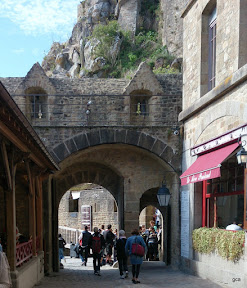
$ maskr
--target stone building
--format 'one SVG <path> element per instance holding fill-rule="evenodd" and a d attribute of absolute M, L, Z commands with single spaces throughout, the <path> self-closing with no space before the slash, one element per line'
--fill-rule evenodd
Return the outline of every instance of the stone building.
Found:
<path fill-rule="evenodd" d="M 63 236 L 67 243 L 77 243 L 80 231 L 84 229 L 85 225 L 89 226 L 89 231 L 93 231 L 93 227 L 101 227 L 103 224 L 106 230 L 108 224 L 111 224 L 113 231 L 119 231 L 118 210 L 117 204 L 113 196 L 105 188 L 91 184 L 85 184 L 77 188 L 66 192 L 63 196 L 60 202 L 58 211 L 59 231 Z M 140 212 L 139 221 L 139 225 L 144 225 L 148 228 L 151 220 L 155 217 L 155 207 L 149 205 Z M 89 219 L 85 219 L 82 214 L 85 213 L 85 206 L 90 215 Z M 159 218 L 157 223 L 162 226 L 162 218 Z"/>
<path fill-rule="evenodd" d="M 59 205 L 58 217 L 59 219 L 59 226 L 63 226 L 72 228 L 80 230 L 84 229 L 84 225 L 88 225 L 90 231 L 93 231 L 93 227 L 97 227 L 101 228 L 102 223 L 106 228 L 108 224 L 112 224 L 112 230 L 119 229 L 118 224 L 118 220 L 117 205 L 115 200 L 111 193 L 102 187 L 93 185 L 88 185 L 87 184 L 88 188 L 74 192 L 75 191 L 67 191 L 62 198 Z M 85 206 L 89 206 L 90 218 L 88 222 L 83 222 L 83 217 L 82 213 Z"/>
<path fill-rule="evenodd" d="M 207 0 L 197 1 L 191 0 L 183 13 L 183 84 L 183 110 L 178 117 L 184 128 L 184 140 L 182 162 L 182 171 L 185 172 L 181 176 L 182 189 L 181 194 L 181 252 L 183 269 L 212 280 L 227 284 L 231 287 L 236 287 L 234 279 L 238 279 L 237 287 L 246 287 L 247 283 L 246 268 L 246 254 L 236 263 L 222 259 L 219 255 L 213 253 L 209 256 L 193 252 L 192 243 L 192 230 L 199 227 L 225 227 L 235 221 L 247 229 L 246 203 L 246 168 L 237 163 L 236 154 L 246 143 L 247 129 L 247 106 L 246 102 L 247 84 L 247 21 L 246 17 L 247 9 L 247 1 L 233 0 Z"/>
<path fill-rule="evenodd" d="M 118 221 L 119 229 L 125 229 L 128 236 L 133 228 L 137 228 L 139 224 L 139 216 L 142 210 L 150 205 L 159 209 L 164 221 L 164 228 L 161 259 L 167 263 L 178 266 L 180 256 L 179 187 L 181 136 L 181 132 L 177 118 L 181 108 L 181 86 L 182 78 L 181 74 L 161 75 L 155 76 L 147 64 L 142 63 L 131 80 L 125 79 L 98 79 L 86 78 L 80 79 L 58 78 L 49 78 L 37 62 L 24 78 L 1 78 L 2 82 L 8 87 L 11 95 L 29 120 L 45 144 L 51 154 L 58 163 L 60 170 L 50 177 L 46 185 L 44 223 L 45 227 L 49 232 L 44 239 L 54 246 L 48 246 L 46 252 L 47 272 L 59 269 L 57 259 L 58 252 L 57 243 L 58 221 L 58 210 L 60 201 L 65 193 L 75 186 L 86 183 L 91 183 L 103 187 L 113 195 L 117 206 Z M 164 178 L 172 196 L 168 207 L 160 207 L 157 198 L 157 192 Z"/>

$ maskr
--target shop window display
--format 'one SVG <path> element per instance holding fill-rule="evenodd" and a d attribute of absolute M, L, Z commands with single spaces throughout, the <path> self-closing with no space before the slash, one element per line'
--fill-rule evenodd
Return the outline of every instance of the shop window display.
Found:
<path fill-rule="evenodd" d="M 221 177 L 219 178 L 211 179 L 203 182 L 202 217 L 202 226 L 213 227 L 217 227 L 225 229 L 226 226 L 235 222 L 239 225 L 243 227 L 244 217 L 244 167 L 239 165 L 236 160 L 236 156 L 234 155 L 225 161 L 221 165 Z"/>

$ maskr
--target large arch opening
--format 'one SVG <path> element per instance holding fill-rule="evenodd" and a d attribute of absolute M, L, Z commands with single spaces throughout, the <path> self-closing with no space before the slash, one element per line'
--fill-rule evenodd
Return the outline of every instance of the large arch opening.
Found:
<path fill-rule="evenodd" d="M 109 224 L 111 224 L 114 231 L 119 229 L 118 212 L 118 208 L 116 200 L 109 191 L 103 187 L 92 183 L 83 183 L 70 188 L 62 197 L 59 205 L 58 214 L 58 230 L 63 236 L 66 242 L 77 245 L 79 236 L 82 231 L 87 225 L 89 232 L 92 232 L 94 227 L 102 228 L 102 224 L 105 228 Z"/>
<path fill-rule="evenodd" d="M 57 245 L 58 221 L 58 210 L 60 201 L 65 193 L 73 187 L 82 183 L 92 183 L 105 188 L 115 199 L 118 209 L 118 215 L 119 229 L 124 229 L 128 238 L 133 229 L 139 227 L 139 215 L 142 210 L 149 205 L 152 205 L 160 210 L 165 220 L 166 211 L 163 207 L 159 207 L 156 195 L 166 171 L 173 172 L 172 174 L 177 175 L 172 170 L 170 163 L 167 163 L 161 158 L 147 150 L 132 145 L 122 144 L 103 144 L 76 151 L 77 152 L 71 154 L 59 163 L 61 170 L 54 175 L 51 184 L 53 191 L 54 202 L 53 207 L 54 211 L 52 229 L 54 245 Z M 168 184 L 172 193 L 171 204 L 172 217 L 177 219 L 179 214 L 177 202 L 179 196 L 178 181 L 173 181 L 176 177 L 169 177 Z M 178 239 L 179 227 L 179 223 L 173 230 L 173 239 Z M 168 264 L 166 252 L 165 255 L 161 260 Z M 54 262 L 56 262 L 58 251 L 54 251 Z M 174 258 L 178 257 L 179 250 L 177 254 L 173 253 Z M 148 201 L 144 199 L 147 194 Z M 167 244 L 167 240 L 162 242 Z M 178 220 L 173 221 L 178 223 Z"/>

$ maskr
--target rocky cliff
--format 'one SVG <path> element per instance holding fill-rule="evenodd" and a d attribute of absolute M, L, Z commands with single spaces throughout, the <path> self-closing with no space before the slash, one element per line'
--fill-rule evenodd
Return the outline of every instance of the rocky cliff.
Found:
<path fill-rule="evenodd" d="M 150 65 L 159 72 L 164 73 L 174 73 L 180 66 L 182 51 L 182 22 L 180 18 L 180 14 L 187 0 L 93 0 L 84 0 L 78 6 L 77 22 L 74 27 L 71 36 L 67 42 L 62 44 L 55 42 L 42 62 L 42 66 L 49 77 L 69 77 L 73 78 L 78 77 L 124 77 L 142 61 L 147 60 Z M 174 61 L 175 57 L 179 59 Z"/>

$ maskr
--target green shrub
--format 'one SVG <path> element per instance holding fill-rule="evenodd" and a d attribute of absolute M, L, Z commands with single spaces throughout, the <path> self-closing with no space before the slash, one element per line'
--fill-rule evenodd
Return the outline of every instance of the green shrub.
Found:
<path fill-rule="evenodd" d="M 157 32 L 151 31 L 141 31 L 135 36 L 131 35 L 131 32 L 121 30 L 117 21 L 113 20 L 114 21 L 109 21 L 107 25 L 98 24 L 94 30 L 90 39 L 96 39 L 100 42 L 95 48 L 93 53 L 95 57 L 102 57 L 106 60 L 106 64 L 103 69 L 108 71 L 110 77 L 118 78 L 127 76 L 130 71 L 136 70 L 138 66 L 141 62 L 145 61 L 153 68 L 156 60 L 159 58 L 164 58 L 164 64 L 162 68 L 156 69 L 155 68 L 154 73 L 177 73 L 180 72 L 168 66 L 172 63 L 174 57 L 168 53 L 167 46 L 163 46 L 158 40 L 158 36 Z M 116 40 L 116 37 L 120 37 L 122 41 L 119 55 L 116 60 L 112 58 L 111 48 Z"/>
<path fill-rule="evenodd" d="M 193 245 L 193 249 L 199 253 L 208 254 L 215 250 L 222 258 L 233 261 L 234 262 L 238 261 L 243 254 L 243 251 L 245 239 L 245 231 L 232 231 L 224 230 L 216 228 L 211 228 L 203 227 L 194 230 L 192 235 Z"/>

